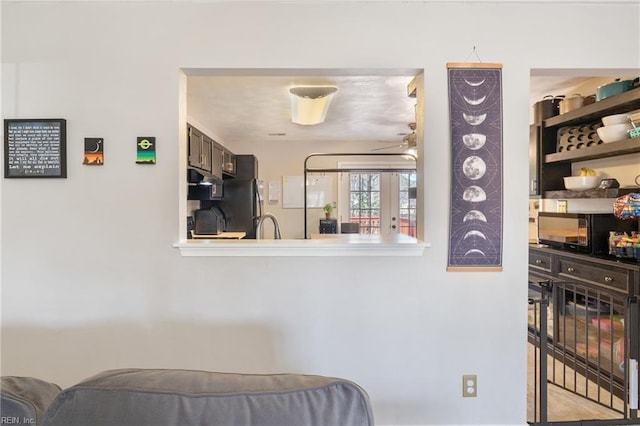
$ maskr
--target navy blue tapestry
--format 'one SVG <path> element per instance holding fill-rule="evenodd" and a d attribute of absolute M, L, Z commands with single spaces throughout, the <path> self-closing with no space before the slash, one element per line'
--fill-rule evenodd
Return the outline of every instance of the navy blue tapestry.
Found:
<path fill-rule="evenodd" d="M 502 174 L 502 106 L 501 64 L 447 64 L 448 72 L 452 158 L 451 202 L 448 267 L 450 271 L 478 268 L 482 270 L 501 270 L 502 260 L 502 217 L 503 213 Z"/>

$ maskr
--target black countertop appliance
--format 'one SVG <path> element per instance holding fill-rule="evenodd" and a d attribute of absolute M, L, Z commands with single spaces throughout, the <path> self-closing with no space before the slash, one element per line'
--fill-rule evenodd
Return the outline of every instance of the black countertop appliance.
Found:
<path fill-rule="evenodd" d="M 337 232 L 337 219 L 320 219 L 319 222 L 319 233 L 324 234 L 336 234 Z"/>
<path fill-rule="evenodd" d="M 225 231 L 230 232 L 246 232 L 246 239 L 256 239 L 256 226 L 258 218 L 263 214 L 263 200 L 260 189 L 261 183 L 257 180 L 258 172 L 258 165 L 256 157 L 252 155 L 236 155 L 236 178 L 225 179 L 223 183 L 223 192 L 224 196 L 222 200 L 209 202 L 214 206 L 220 209 L 224 215 L 225 221 Z"/>
<path fill-rule="evenodd" d="M 225 221 L 223 213 L 216 207 L 195 210 L 195 224 L 194 233 L 197 235 L 217 235 L 225 231 Z"/>
<path fill-rule="evenodd" d="M 556 247 L 561 247 L 578 252 L 589 254 L 600 254 L 609 252 L 609 240 L 610 232 L 631 232 L 638 229 L 638 220 L 619 220 L 613 214 L 593 213 L 569 213 L 539 212 L 538 217 L 538 238 L 540 243 Z"/>

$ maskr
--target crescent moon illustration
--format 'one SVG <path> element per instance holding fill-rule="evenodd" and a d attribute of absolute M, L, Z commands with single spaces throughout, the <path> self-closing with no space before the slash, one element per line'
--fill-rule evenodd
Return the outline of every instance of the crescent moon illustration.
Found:
<path fill-rule="evenodd" d="M 486 256 L 484 252 L 478 249 L 470 249 L 463 255 L 466 256 L 472 254 L 479 254 L 483 256 Z"/>
<path fill-rule="evenodd" d="M 485 234 L 480 231 L 474 230 L 467 232 L 463 238 L 463 240 L 468 238 L 469 237 L 476 236 L 484 239 L 485 240 L 487 239 L 485 235 Z"/>
<path fill-rule="evenodd" d="M 462 167 L 463 172 L 466 177 L 472 180 L 477 180 L 481 178 L 485 175 L 486 171 L 486 164 L 483 159 L 477 156 L 468 156 L 464 161 Z"/>
<path fill-rule="evenodd" d="M 463 113 L 463 117 L 466 122 L 471 125 L 478 125 L 482 124 L 485 120 L 488 114 L 474 115 Z"/>
<path fill-rule="evenodd" d="M 89 152 L 94 153 L 95 153 L 99 151 L 100 145 L 100 144 L 102 141 L 102 139 L 99 139 L 96 143 L 96 149 L 92 151 Z"/>
<path fill-rule="evenodd" d="M 464 78 L 465 84 L 466 82 L 469 86 L 476 87 L 482 85 L 485 81 L 485 79 L 482 80 L 478 82 L 471 82 L 465 79 Z"/>
<path fill-rule="evenodd" d="M 485 101 L 486 99 L 486 95 L 480 98 L 476 99 L 471 99 L 466 96 L 463 95 L 464 100 L 469 104 L 472 105 L 478 105 Z"/>
<path fill-rule="evenodd" d="M 478 150 L 483 147 L 486 142 L 486 135 L 477 133 L 472 133 L 470 134 L 466 134 L 462 136 L 463 144 L 468 148 L 472 150 Z"/>
<path fill-rule="evenodd" d="M 487 222 L 486 216 L 480 211 L 478 210 L 469 210 L 465 215 L 463 219 L 463 222 L 465 222 L 473 220 L 478 220 L 483 222 Z"/>
<path fill-rule="evenodd" d="M 468 187 L 464 190 L 463 197 L 463 201 L 477 202 L 486 201 L 486 193 L 481 187 L 474 185 Z"/>

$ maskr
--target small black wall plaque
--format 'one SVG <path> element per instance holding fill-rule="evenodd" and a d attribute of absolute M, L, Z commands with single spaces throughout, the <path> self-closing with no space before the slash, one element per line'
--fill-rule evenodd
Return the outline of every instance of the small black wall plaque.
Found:
<path fill-rule="evenodd" d="M 66 120 L 62 119 L 4 119 L 4 152 L 5 178 L 67 178 L 66 155 Z"/>

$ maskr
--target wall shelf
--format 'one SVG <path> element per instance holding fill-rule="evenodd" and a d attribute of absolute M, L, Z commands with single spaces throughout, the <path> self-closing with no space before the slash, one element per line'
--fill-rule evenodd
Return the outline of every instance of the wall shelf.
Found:
<path fill-rule="evenodd" d="M 613 199 L 637 191 L 637 188 L 609 188 L 607 189 L 593 189 L 580 191 L 568 190 L 558 190 L 546 191 L 544 194 L 544 198 L 551 199 L 567 199 L 590 198 L 604 198 Z"/>
<path fill-rule="evenodd" d="M 578 126 L 598 122 L 605 116 L 622 113 L 628 113 L 635 110 L 640 109 L 640 87 L 582 107 L 566 113 L 549 118 L 530 127 L 530 182 L 530 195 L 545 195 L 550 192 L 564 189 L 563 177 L 571 175 L 573 163 L 577 162 L 612 157 L 621 157 L 640 152 L 640 138 L 629 139 L 566 151 L 558 152 L 558 132 L 565 126 Z"/>
<path fill-rule="evenodd" d="M 640 152 L 640 138 L 634 138 L 617 142 L 609 143 L 605 143 L 590 147 L 545 155 L 545 162 L 550 163 L 563 162 L 582 161 L 599 158 L 617 156 Z"/>
<path fill-rule="evenodd" d="M 640 108 L 640 87 L 632 90 L 604 99 L 563 114 L 554 116 L 547 119 L 543 122 L 544 127 L 555 127 L 579 124 L 587 122 L 600 120 L 602 116 L 610 115 L 624 112 L 638 108 Z"/>

